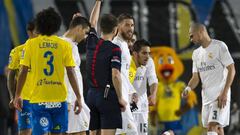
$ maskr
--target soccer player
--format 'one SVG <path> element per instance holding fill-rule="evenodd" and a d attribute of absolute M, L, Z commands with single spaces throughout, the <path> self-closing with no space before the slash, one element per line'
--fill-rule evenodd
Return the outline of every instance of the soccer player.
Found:
<path fill-rule="evenodd" d="M 138 109 L 134 110 L 133 113 L 134 118 L 137 125 L 138 131 L 138 135 L 147 135 L 148 133 L 148 113 L 149 109 L 148 106 L 150 105 L 154 105 L 156 101 L 155 102 L 158 83 L 158 81 L 155 70 L 155 66 L 153 60 L 149 55 L 150 55 L 150 43 L 147 41 L 142 39 L 135 42 L 132 48 L 132 60 L 130 68 L 130 74 L 134 74 L 131 72 L 136 72 L 133 83 L 134 88 L 135 88 L 138 99 L 137 104 Z M 150 95 L 148 99 L 147 92 L 147 83 L 150 87 Z"/>
<path fill-rule="evenodd" d="M 100 11 L 101 1 L 97 0 L 92 11 L 90 18 L 91 27 L 90 32 L 87 38 L 87 59 L 86 64 L 87 68 L 87 80 L 89 88 L 87 98 L 87 103 L 90 109 L 90 135 L 102 134 L 103 135 L 114 135 L 117 128 L 122 128 L 122 122 L 121 111 L 125 111 L 126 103 L 122 96 L 122 88 L 120 72 L 121 66 L 121 49 L 116 45 L 111 42 L 117 31 L 117 19 L 115 16 L 107 14 L 102 16 L 100 23 L 101 34 L 101 38 L 98 37 L 96 30 L 97 25 Z"/>
<path fill-rule="evenodd" d="M 81 109 L 81 98 L 78 85 L 75 74 L 74 68 L 75 64 L 72 55 L 72 49 L 71 45 L 54 34 L 59 30 L 61 22 L 61 18 L 60 17 L 53 8 L 49 8 L 43 10 L 36 15 L 36 29 L 40 36 L 30 40 L 26 43 L 25 48 L 22 54 L 22 58 L 20 62 L 21 68 L 19 75 L 15 97 L 14 102 L 15 109 L 22 110 L 22 104 L 21 106 L 22 99 L 21 94 L 23 86 L 26 81 L 30 81 L 31 84 L 32 94 L 30 98 L 30 102 L 32 106 L 32 126 L 33 124 L 32 133 L 34 135 L 45 135 L 49 133 L 49 132 L 54 135 L 59 135 L 67 131 L 68 119 L 68 113 L 66 100 L 67 92 L 64 80 L 64 73 L 65 67 L 71 84 L 77 98 L 75 102 L 75 113 L 80 113 Z M 31 80 L 25 80 L 27 75 L 31 68 L 32 76 Z"/>
<path fill-rule="evenodd" d="M 224 42 L 210 38 L 207 32 L 206 27 L 202 24 L 195 23 L 190 26 L 189 34 L 191 42 L 201 46 L 194 51 L 192 57 L 193 61 L 193 65 L 192 70 L 193 74 L 188 84 L 188 85 L 182 93 L 183 97 L 186 97 L 191 89 L 195 89 L 195 87 L 199 84 L 200 78 L 202 83 L 202 122 L 204 127 L 207 128 L 207 135 L 224 135 L 223 127 L 229 125 L 230 109 L 230 88 L 235 75 L 235 71 L 234 62 L 228 50 L 227 46 Z"/>
<path fill-rule="evenodd" d="M 23 89 L 21 95 L 21 96 L 23 100 L 23 106 L 22 111 L 17 111 L 18 117 L 18 126 L 19 134 L 22 135 L 31 135 L 31 127 L 32 129 L 31 122 L 32 117 L 31 106 L 29 102 L 29 101 L 31 94 L 31 90 L 29 86 L 30 85 L 29 82 L 26 82 L 23 87 Z M 8 67 L 9 71 L 8 74 L 8 78 L 7 82 L 10 98 L 11 100 L 9 104 L 10 108 L 14 107 L 13 105 L 13 101 L 15 93 L 16 83 L 16 79 L 18 75 L 20 64 L 20 59 L 23 49 L 25 45 L 23 44 L 13 49 L 10 54 L 9 59 L 9 63 Z M 29 37 L 29 39 L 36 37 L 36 35 L 35 30 L 34 32 L 35 26 L 34 21 L 30 21 L 27 25 L 27 33 Z M 31 76 L 31 73 L 29 73 L 27 77 L 27 80 L 30 80 Z"/>
<path fill-rule="evenodd" d="M 127 14 L 121 14 L 118 18 L 118 33 L 116 37 L 114 38 L 113 43 L 117 45 L 121 48 L 122 52 L 121 61 L 122 61 L 121 72 L 122 83 L 123 97 L 127 102 L 128 104 L 125 112 L 122 112 L 123 124 L 123 125 L 122 129 L 117 130 L 118 135 L 119 134 L 123 133 L 132 134 L 137 134 L 137 128 L 132 114 L 130 108 L 130 104 L 129 97 L 135 92 L 133 87 L 130 82 L 129 77 L 129 70 L 131 59 L 130 51 L 128 47 L 128 41 L 132 39 L 132 37 L 134 30 L 134 19 L 131 15 Z"/>
<path fill-rule="evenodd" d="M 68 31 L 63 35 L 62 39 L 66 40 L 68 42 L 72 45 L 72 51 L 74 60 L 77 66 L 73 69 L 75 70 L 78 83 L 81 96 L 83 97 L 83 84 L 82 75 L 80 71 L 80 65 L 81 61 L 77 46 L 79 42 L 80 42 L 84 39 L 90 28 L 90 24 L 88 20 L 86 18 L 79 16 L 74 16 L 70 23 L 70 25 Z M 78 115 L 74 113 L 74 101 L 76 100 L 76 96 L 74 94 L 68 78 L 66 74 L 65 75 L 65 79 L 68 91 L 68 97 L 67 99 L 69 112 L 68 113 L 68 128 L 67 132 L 68 134 L 81 135 L 85 135 L 87 130 L 89 129 L 90 114 L 90 110 L 89 109 L 85 103 L 84 98 L 81 98 L 82 107 L 83 107 L 81 111 Z"/>

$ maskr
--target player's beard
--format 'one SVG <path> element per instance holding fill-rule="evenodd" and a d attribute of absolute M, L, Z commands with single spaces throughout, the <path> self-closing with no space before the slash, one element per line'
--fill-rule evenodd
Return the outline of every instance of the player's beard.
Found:
<path fill-rule="evenodd" d="M 131 40 L 133 35 L 133 32 L 129 31 L 125 32 L 122 32 L 121 37 L 122 35 L 122 38 L 126 41 Z M 130 33 L 132 34 L 129 34 Z"/>

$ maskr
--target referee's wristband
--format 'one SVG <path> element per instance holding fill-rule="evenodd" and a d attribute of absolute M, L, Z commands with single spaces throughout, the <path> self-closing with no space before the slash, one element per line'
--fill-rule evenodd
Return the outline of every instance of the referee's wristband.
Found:
<path fill-rule="evenodd" d="M 188 86 L 183 90 L 186 91 L 188 92 L 191 91 L 191 87 Z"/>

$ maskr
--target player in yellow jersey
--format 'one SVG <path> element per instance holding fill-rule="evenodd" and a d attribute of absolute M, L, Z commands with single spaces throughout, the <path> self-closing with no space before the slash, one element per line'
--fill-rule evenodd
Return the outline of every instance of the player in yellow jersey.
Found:
<path fill-rule="evenodd" d="M 26 82 L 23 87 L 22 93 L 21 94 L 23 101 L 23 107 L 21 113 L 20 111 L 16 112 L 18 113 L 18 126 L 19 134 L 22 135 L 31 135 L 31 120 L 32 116 L 31 111 L 31 106 L 29 103 L 30 95 L 31 93 L 29 87 L 29 82 Z M 23 44 L 13 49 L 10 54 L 9 58 L 9 62 L 8 69 L 9 69 L 8 76 L 8 82 L 7 80 L 8 88 L 11 100 L 9 104 L 12 109 L 13 105 L 13 101 L 15 92 L 15 82 L 18 75 L 18 73 L 20 65 L 20 60 L 21 54 L 23 50 L 25 45 Z M 34 21 L 30 21 L 27 26 L 27 31 L 29 38 L 30 39 L 36 37 L 36 35 L 34 31 Z M 29 73 L 27 77 L 27 80 L 30 80 L 31 74 Z"/>
<path fill-rule="evenodd" d="M 61 18 L 52 7 L 39 12 L 36 16 L 36 29 L 39 35 L 39 36 L 33 39 L 29 40 L 26 44 L 26 46 L 20 63 L 21 65 L 14 102 L 14 106 L 19 110 L 21 110 L 21 94 L 24 83 L 25 83 L 29 68 L 31 67 L 31 71 L 33 76 L 31 82 L 32 94 L 30 98 L 30 102 L 32 105 L 32 126 L 33 124 L 32 133 L 34 135 L 45 135 L 49 133 L 49 132 L 54 135 L 59 135 L 66 132 L 68 123 L 68 113 L 66 100 L 67 92 L 64 80 L 64 70 L 66 67 L 67 74 L 73 89 L 76 95 L 75 108 L 75 113 L 80 113 L 81 109 L 81 97 L 79 93 L 79 89 L 74 69 L 75 64 L 72 55 L 72 50 L 71 45 L 67 42 L 54 35 L 59 29 L 61 24 Z"/>

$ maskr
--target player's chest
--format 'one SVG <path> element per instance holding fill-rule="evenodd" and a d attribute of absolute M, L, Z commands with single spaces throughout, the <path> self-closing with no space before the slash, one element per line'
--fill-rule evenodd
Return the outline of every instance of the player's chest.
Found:
<path fill-rule="evenodd" d="M 219 54 L 215 51 L 211 50 L 209 51 L 205 51 L 205 50 L 200 52 L 199 51 L 198 56 L 196 60 L 196 66 L 199 68 L 203 67 L 214 68 L 214 66 L 216 66 L 220 64 L 220 59 Z"/>

